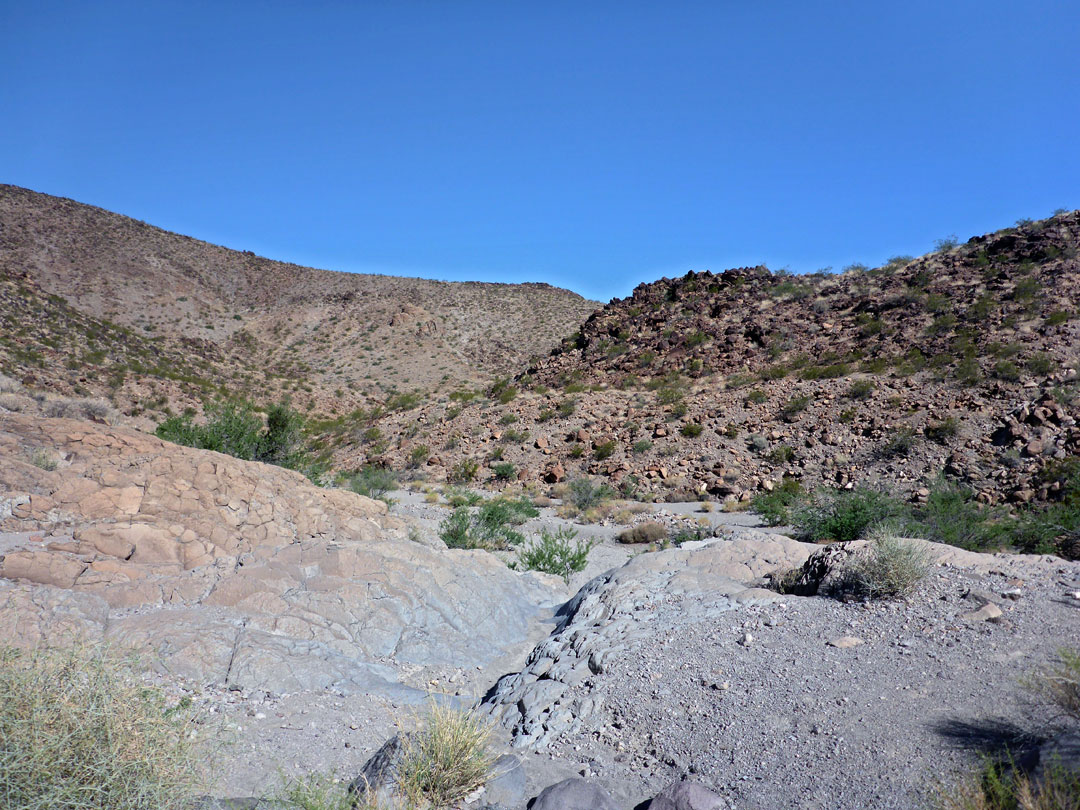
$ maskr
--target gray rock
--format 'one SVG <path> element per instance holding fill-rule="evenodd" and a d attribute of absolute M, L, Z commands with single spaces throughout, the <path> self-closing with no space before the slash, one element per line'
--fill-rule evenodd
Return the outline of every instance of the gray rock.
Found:
<path fill-rule="evenodd" d="M 486 783 L 483 799 L 489 808 L 504 808 L 508 810 L 522 806 L 524 802 L 526 786 L 526 774 L 519 757 L 508 754 L 498 757 L 492 768 L 492 776 Z"/>
<path fill-rule="evenodd" d="M 397 777 L 403 754 L 403 741 L 400 735 L 394 735 L 383 744 L 368 760 L 362 768 L 360 774 L 353 779 L 349 786 L 349 791 L 363 797 L 371 793 L 379 804 L 391 802 L 397 796 Z"/>
<path fill-rule="evenodd" d="M 648 810 L 726 810 L 728 804 L 722 797 L 700 784 L 692 781 L 680 781 L 673 783 L 666 788 L 649 803 Z"/>
<path fill-rule="evenodd" d="M 573 777 L 543 789 L 531 806 L 531 810 L 617 810 L 617 806 L 611 798 L 603 789 L 578 777 Z"/>

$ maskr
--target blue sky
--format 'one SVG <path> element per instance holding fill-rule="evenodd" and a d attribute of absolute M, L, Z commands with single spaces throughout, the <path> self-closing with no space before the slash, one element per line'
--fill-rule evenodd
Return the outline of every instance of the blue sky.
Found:
<path fill-rule="evenodd" d="M 1073 2 L 721 2 L 382 0 L 343 2 L 70 2 L 0 0 L 0 181 L 70 197 L 226 246 L 327 269 L 498 281 L 547 281 L 604 301 L 660 276 L 760 263 L 801 272 L 928 251 L 936 239 L 955 234 L 963 238 L 1080 204 L 1080 4 Z"/>

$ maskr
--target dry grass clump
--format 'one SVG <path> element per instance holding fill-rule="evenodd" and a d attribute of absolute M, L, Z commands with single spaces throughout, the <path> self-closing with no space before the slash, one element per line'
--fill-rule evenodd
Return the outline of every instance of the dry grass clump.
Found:
<path fill-rule="evenodd" d="M 400 793 L 410 806 L 442 808 L 455 805 L 483 784 L 490 776 L 495 757 L 490 748 L 490 727 L 477 715 L 433 703 L 416 731 L 402 735 L 403 751 L 397 777 Z"/>
<path fill-rule="evenodd" d="M 187 807 L 201 784 L 189 704 L 170 705 L 160 692 L 138 681 L 135 660 L 108 648 L 78 643 L 66 649 L 40 649 L 29 651 L 0 648 L 0 807 L 33 810 L 169 810 Z"/>
<path fill-rule="evenodd" d="M 1040 670 L 1027 680 L 1026 684 L 1034 693 L 1059 709 L 1065 717 L 1080 722 L 1080 651 L 1073 649 L 1063 648 L 1058 651 L 1058 661 Z"/>
<path fill-rule="evenodd" d="M 1061 767 L 1049 769 L 1038 783 L 1026 775 L 994 762 L 984 766 L 980 772 L 968 776 L 949 788 L 939 788 L 935 800 L 936 810 L 1076 810 L 1080 805 L 1080 773 Z"/>
<path fill-rule="evenodd" d="M 848 582 L 854 591 L 869 598 L 901 598 L 911 593 L 929 574 L 933 561 L 932 557 L 925 547 L 915 541 L 898 537 L 889 526 L 877 526 L 868 531 L 869 553 L 856 559 L 847 570 Z"/>
<path fill-rule="evenodd" d="M 102 399 L 90 400 L 76 399 L 63 397 L 49 398 L 44 404 L 42 409 L 44 417 L 51 418 L 70 418 L 87 420 L 106 424 L 110 424 L 115 421 L 116 411 L 109 403 Z"/>

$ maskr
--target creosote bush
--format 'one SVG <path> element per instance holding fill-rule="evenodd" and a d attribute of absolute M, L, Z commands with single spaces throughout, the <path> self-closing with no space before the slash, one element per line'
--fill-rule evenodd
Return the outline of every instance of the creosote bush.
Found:
<path fill-rule="evenodd" d="M 800 539 L 816 542 L 847 542 L 860 539 L 870 526 L 904 515 L 903 506 L 884 493 L 865 488 L 858 488 L 850 491 L 832 490 L 818 491 L 808 502 L 792 511 L 791 519 Z"/>
<path fill-rule="evenodd" d="M 66 649 L 22 651 L 0 648 L 0 807 L 27 810 L 179 810 L 187 807 L 202 785 L 190 702 L 172 704 L 158 691 L 139 682 L 137 661 L 107 646 L 77 642 Z"/>
<path fill-rule="evenodd" d="M 573 574 L 582 571 L 586 566 L 592 543 L 586 540 L 575 540 L 578 531 L 561 527 L 554 533 L 542 529 L 540 538 L 522 551 L 517 562 L 524 568 L 561 576 L 568 586 Z"/>

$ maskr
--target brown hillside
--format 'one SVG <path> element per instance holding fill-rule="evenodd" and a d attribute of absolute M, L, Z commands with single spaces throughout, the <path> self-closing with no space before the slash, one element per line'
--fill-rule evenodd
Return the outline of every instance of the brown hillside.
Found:
<path fill-rule="evenodd" d="M 648 283 L 591 315 L 578 334 L 518 379 L 519 395 L 459 406 L 451 403 L 384 419 L 379 442 L 358 443 L 342 455 L 347 464 L 381 453 L 388 463 L 402 465 L 419 443 L 429 444 L 436 458 L 427 465 L 433 477 L 451 474 L 464 457 L 481 463 L 480 478 L 492 476 L 496 464 L 510 463 L 523 479 L 555 480 L 589 473 L 659 497 L 744 499 L 790 475 L 811 486 L 872 484 L 883 481 L 915 494 L 941 470 L 974 486 L 984 501 L 1024 501 L 1053 495 L 1054 479 L 1045 468 L 1080 451 L 1076 371 L 1080 362 L 1080 262 L 1080 213 L 1072 212 L 972 239 L 917 259 L 899 258 L 878 269 L 857 268 L 838 275 L 791 276 L 753 267 Z"/>
<path fill-rule="evenodd" d="M 72 313 L 71 319 L 96 323 L 92 346 L 83 328 L 67 335 L 64 323 L 37 324 L 6 311 L 0 348 L 0 372 L 33 379 L 65 392 L 77 386 L 95 394 L 111 394 L 126 411 L 166 397 L 175 404 L 194 404 L 223 379 L 210 367 L 222 361 L 232 369 L 224 381 L 231 392 L 267 400 L 290 392 L 295 404 L 324 413 L 343 413 L 395 391 L 432 390 L 490 381 L 495 375 L 515 372 L 532 357 L 545 355 L 598 305 L 573 293 L 544 284 L 461 283 L 332 272 L 278 262 L 181 236 L 98 208 L 12 186 L 0 184 L 0 279 L 28 310 Z M 123 330 L 123 343 L 136 343 L 166 355 L 179 346 L 188 354 L 185 365 L 204 366 L 198 382 L 177 383 L 148 362 L 131 364 L 130 353 L 112 339 L 116 329 Z M 106 379 L 127 381 L 106 391 Z"/>

